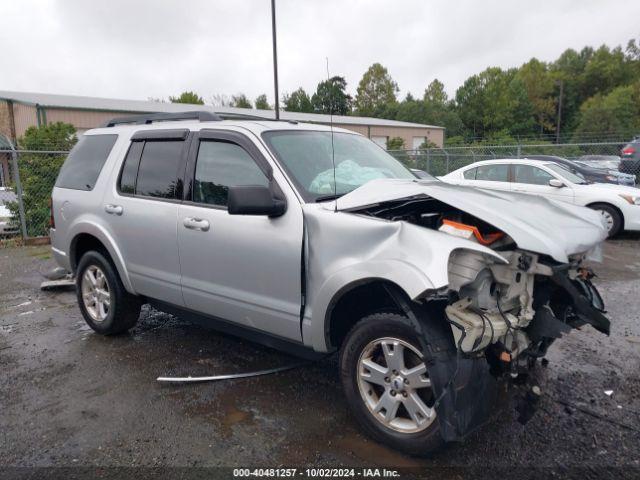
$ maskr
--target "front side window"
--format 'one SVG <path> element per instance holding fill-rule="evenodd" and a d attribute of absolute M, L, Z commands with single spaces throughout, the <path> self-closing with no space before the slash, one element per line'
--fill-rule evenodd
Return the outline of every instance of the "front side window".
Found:
<path fill-rule="evenodd" d="M 476 176 L 475 179 L 478 180 L 489 181 L 504 182 L 508 182 L 508 176 L 509 164 L 495 164 L 493 165 L 482 165 L 477 168 Z"/>
<path fill-rule="evenodd" d="M 55 185 L 56 187 L 88 191 L 93 189 L 100 173 L 117 139 L 117 135 L 113 134 L 107 135 L 83 135 L 71 151 L 63 165 L 57 178 Z"/>
<path fill-rule="evenodd" d="M 545 165 L 558 174 L 566 180 L 572 183 L 577 184 L 584 184 L 589 183 L 585 179 L 581 174 L 575 174 L 571 172 L 567 169 L 560 165 L 555 163 L 550 163 Z"/>
<path fill-rule="evenodd" d="M 286 170 L 306 201 L 314 201 L 335 193 L 339 196 L 352 191 L 371 180 L 383 178 L 415 179 L 414 175 L 400 163 L 370 140 L 359 135 L 344 133 L 334 133 L 323 131 L 273 131 L 262 134 L 266 143 Z"/>
<path fill-rule="evenodd" d="M 179 186 L 178 171 L 184 141 L 146 141 L 143 148 L 138 169 L 137 179 L 135 187 L 135 195 L 172 199 L 178 198 L 179 194 L 178 189 Z"/>
<path fill-rule="evenodd" d="M 234 143 L 223 141 L 213 141 L 203 140 L 200 144 L 197 156 L 193 189 L 193 202 L 222 206 L 227 206 L 228 190 L 230 186 L 242 186 L 257 185 L 269 187 L 269 180 L 245 149 Z"/>
<path fill-rule="evenodd" d="M 514 182 L 518 183 L 536 185 L 548 185 L 550 180 L 554 178 L 551 174 L 537 167 L 526 165 L 514 165 Z"/>

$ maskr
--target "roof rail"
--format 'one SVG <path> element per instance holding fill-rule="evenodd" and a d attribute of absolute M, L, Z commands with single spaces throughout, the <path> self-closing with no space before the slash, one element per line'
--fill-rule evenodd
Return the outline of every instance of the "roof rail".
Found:
<path fill-rule="evenodd" d="M 189 111 L 191 112 L 169 113 L 160 113 L 146 114 L 115 118 L 108 121 L 100 127 L 112 127 L 123 124 L 135 124 L 140 125 L 151 124 L 155 122 L 182 120 L 197 120 L 201 122 L 206 121 L 221 121 L 224 119 L 219 115 L 209 111 Z"/>
<path fill-rule="evenodd" d="M 221 117 L 224 120 L 242 120 L 265 121 L 285 121 L 289 123 L 297 124 L 298 122 L 294 120 L 290 120 L 282 119 L 277 120 L 274 118 L 264 117 L 253 115 L 240 113 L 226 112 L 217 112 L 217 115 Z"/>

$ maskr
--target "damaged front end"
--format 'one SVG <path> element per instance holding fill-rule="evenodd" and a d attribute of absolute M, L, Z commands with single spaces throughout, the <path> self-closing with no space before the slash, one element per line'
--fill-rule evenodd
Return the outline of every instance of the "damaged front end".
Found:
<path fill-rule="evenodd" d="M 570 330 L 588 324 L 608 336 L 610 327 L 601 297 L 591 280 L 595 275 L 585 264 L 586 260 L 600 260 L 600 246 L 605 234 L 586 211 L 584 221 L 569 211 L 551 208 L 537 199 L 529 206 L 536 211 L 525 221 L 518 215 L 506 214 L 515 201 L 529 201 L 491 193 L 456 191 L 461 196 L 475 196 L 485 204 L 481 209 L 451 195 L 447 187 L 428 185 L 434 189 L 409 198 L 401 198 L 349 209 L 351 213 L 407 223 L 442 233 L 441 242 L 452 236 L 490 249 L 497 254 L 493 257 L 473 248 L 457 248 L 448 256 L 448 285 L 414 299 L 413 317 L 424 332 L 424 348 L 431 353 L 430 377 L 433 383 L 436 409 L 443 438 L 447 441 L 460 440 L 488 420 L 494 408 L 500 379 L 522 381 L 537 359 L 543 357 L 552 343 Z M 524 394 L 519 418 L 523 423 L 533 415 L 530 408 L 540 394 L 539 388 L 529 386 Z M 443 319 L 450 331 L 447 345 L 442 331 L 436 332 L 432 326 L 434 315 Z M 495 207 L 491 216 L 485 213 L 492 201 Z M 546 222 L 551 233 L 545 236 L 543 226 Z M 502 215 L 495 214 L 502 208 Z"/>
<path fill-rule="evenodd" d="M 502 362 L 512 364 L 510 370 L 516 370 L 518 365 L 526 363 L 530 357 L 542 357 L 551 342 L 572 329 L 587 324 L 608 335 L 610 330 L 610 322 L 604 315 L 604 307 L 601 297 L 591 281 L 594 273 L 582 266 L 583 256 L 574 256 L 569 264 L 560 264 L 533 253 L 516 250 L 500 253 L 508 260 L 507 264 L 490 263 L 482 256 L 470 251 L 459 250 L 452 254 L 449 261 L 449 293 L 450 303 L 446 308 L 446 316 L 451 325 L 456 345 L 464 354 L 476 354 L 483 351 L 488 355 L 492 355 Z"/>
<path fill-rule="evenodd" d="M 475 252 L 459 250 L 450 257 L 449 266 L 450 283 L 447 289 L 447 303 L 443 315 L 451 325 L 457 356 L 455 369 L 443 355 L 441 363 L 434 355 L 433 382 L 438 395 L 438 410 L 443 438 L 448 441 L 460 440 L 487 421 L 493 409 L 497 397 L 498 381 L 503 378 L 513 381 L 524 387 L 521 397 L 517 403 L 518 420 L 525 424 L 533 415 L 540 393 L 539 386 L 526 383 L 528 374 L 536 359 L 543 357 L 554 341 L 574 328 L 589 324 L 602 333 L 609 334 L 610 322 L 605 316 L 604 304 L 597 290 L 591 281 L 594 273 L 582 266 L 583 256 L 574 256 L 569 264 L 561 264 L 537 254 L 518 250 L 500 253 L 508 260 L 507 264 L 491 263 Z"/>

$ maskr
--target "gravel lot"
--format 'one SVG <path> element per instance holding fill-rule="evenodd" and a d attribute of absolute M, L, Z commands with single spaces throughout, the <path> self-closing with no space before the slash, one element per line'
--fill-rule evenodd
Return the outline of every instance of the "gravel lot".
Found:
<path fill-rule="evenodd" d="M 596 279 L 612 319 L 612 336 L 606 337 L 587 326 L 553 345 L 548 355 L 549 365 L 538 370 L 543 396 L 537 414 L 525 427 L 517 423 L 512 394 L 506 393 L 493 421 L 466 440 L 427 459 L 409 458 L 379 445 L 363 436 L 349 414 L 339 384 L 335 357 L 293 370 L 263 377 L 193 385 L 161 385 L 154 380 L 161 375 L 204 375 L 241 372 L 284 365 L 294 359 L 278 352 L 202 328 L 145 307 L 138 326 L 128 335 L 106 338 L 93 333 L 82 320 L 73 292 L 40 292 L 41 273 L 54 266 L 47 247 L 0 249 L 0 476 L 25 476 L 40 471 L 7 467 L 176 467 L 379 466 L 411 468 L 407 474 L 438 472 L 438 477 L 459 478 L 469 473 L 508 472 L 511 478 L 560 477 L 573 473 L 582 478 L 639 478 L 640 464 L 640 236 L 627 236 L 606 243 L 604 264 L 594 266 L 600 278 Z"/>

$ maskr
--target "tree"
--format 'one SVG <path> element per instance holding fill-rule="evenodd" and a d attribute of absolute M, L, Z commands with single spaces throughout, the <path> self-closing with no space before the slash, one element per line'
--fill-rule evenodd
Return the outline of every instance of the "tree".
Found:
<path fill-rule="evenodd" d="M 554 95 L 554 79 L 548 71 L 546 65 L 533 57 L 530 61 L 521 66 L 517 73 L 517 77 L 521 80 L 532 108 L 540 133 L 547 131 L 553 131 L 555 124 L 556 101 Z"/>
<path fill-rule="evenodd" d="M 355 108 L 359 115 L 368 116 L 380 116 L 389 105 L 397 103 L 396 93 L 399 91 L 397 83 L 393 80 L 385 67 L 378 63 L 374 63 L 365 73 L 359 83 L 355 100 Z"/>
<path fill-rule="evenodd" d="M 584 102 L 580 109 L 580 120 L 574 133 L 574 141 L 599 140 L 594 134 L 600 135 L 602 140 L 606 140 L 612 136 L 624 138 L 630 138 L 640 131 L 640 81 L 632 85 L 618 87 L 606 95 L 597 94 Z"/>
<path fill-rule="evenodd" d="M 403 138 L 399 137 L 394 137 L 387 140 L 387 150 L 400 150 L 405 148 L 405 143 Z"/>
<path fill-rule="evenodd" d="M 169 98 L 170 102 L 174 103 L 193 104 L 203 105 L 204 103 L 203 99 L 194 92 L 190 91 L 186 91 L 181 93 L 178 97 L 174 97 L 170 96 Z"/>
<path fill-rule="evenodd" d="M 289 95 L 285 94 L 283 97 L 283 102 L 284 110 L 294 112 L 305 112 L 310 113 L 314 111 L 313 103 L 311 99 L 304 89 L 300 87 Z"/>
<path fill-rule="evenodd" d="M 429 149 L 440 148 L 436 144 L 428 139 L 424 139 L 426 140 L 418 147 L 418 149 L 423 150 Z"/>
<path fill-rule="evenodd" d="M 423 100 L 434 105 L 445 107 L 448 102 L 448 96 L 444 88 L 444 84 L 436 78 L 426 88 L 423 96 Z"/>
<path fill-rule="evenodd" d="M 40 153 L 21 153 L 19 159 L 19 170 L 23 194 L 23 202 L 28 236 L 43 236 L 48 234 L 48 224 L 50 216 L 49 200 L 58 173 L 67 155 L 50 153 L 46 151 L 61 151 L 65 152 L 71 149 L 77 141 L 76 131 L 73 125 L 61 122 L 58 122 L 38 127 L 29 127 L 18 141 L 21 150 L 44 151 Z M 9 202 L 8 207 L 14 219 L 19 219 L 19 210 L 17 202 Z"/>
<path fill-rule="evenodd" d="M 332 113 L 338 115 L 346 115 L 351 112 L 352 100 L 351 96 L 346 93 L 346 81 L 344 77 L 339 76 L 335 76 L 327 80 L 319 83 L 316 90 L 311 99 L 315 113 L 323 113 L 327 114 Z"/>
<path fill-rule="evenodd" d="M 482 72 L 469 78 L 456 92 L 456 98 L 457 110 L 469 134 L 474 137 L 483 137 L 493 132 L 506 131 L 513 135 L 525 134 L 531 131 L 533 125 L 532 110 L 523 82 L 517 77 L 514 69 L 506 71 L 496 67 L 490 67 Z"/>
<path fill-rule="evenodd" d="M 242 108 L 251 109 L 252 105 L 250 101 L 245 94 L 241 93 L 240 93 L 236 95 L 232 95 L 231 99 L 231 103 L 230 106 L 238 108 Z"/>
<path fill-rule="evenodd" d="M 266 94 L 261 94 L 256 98 L 255 103 L 255 108 L 257 109 L 268 110 L 272 109 L 268 102 Z"/>

